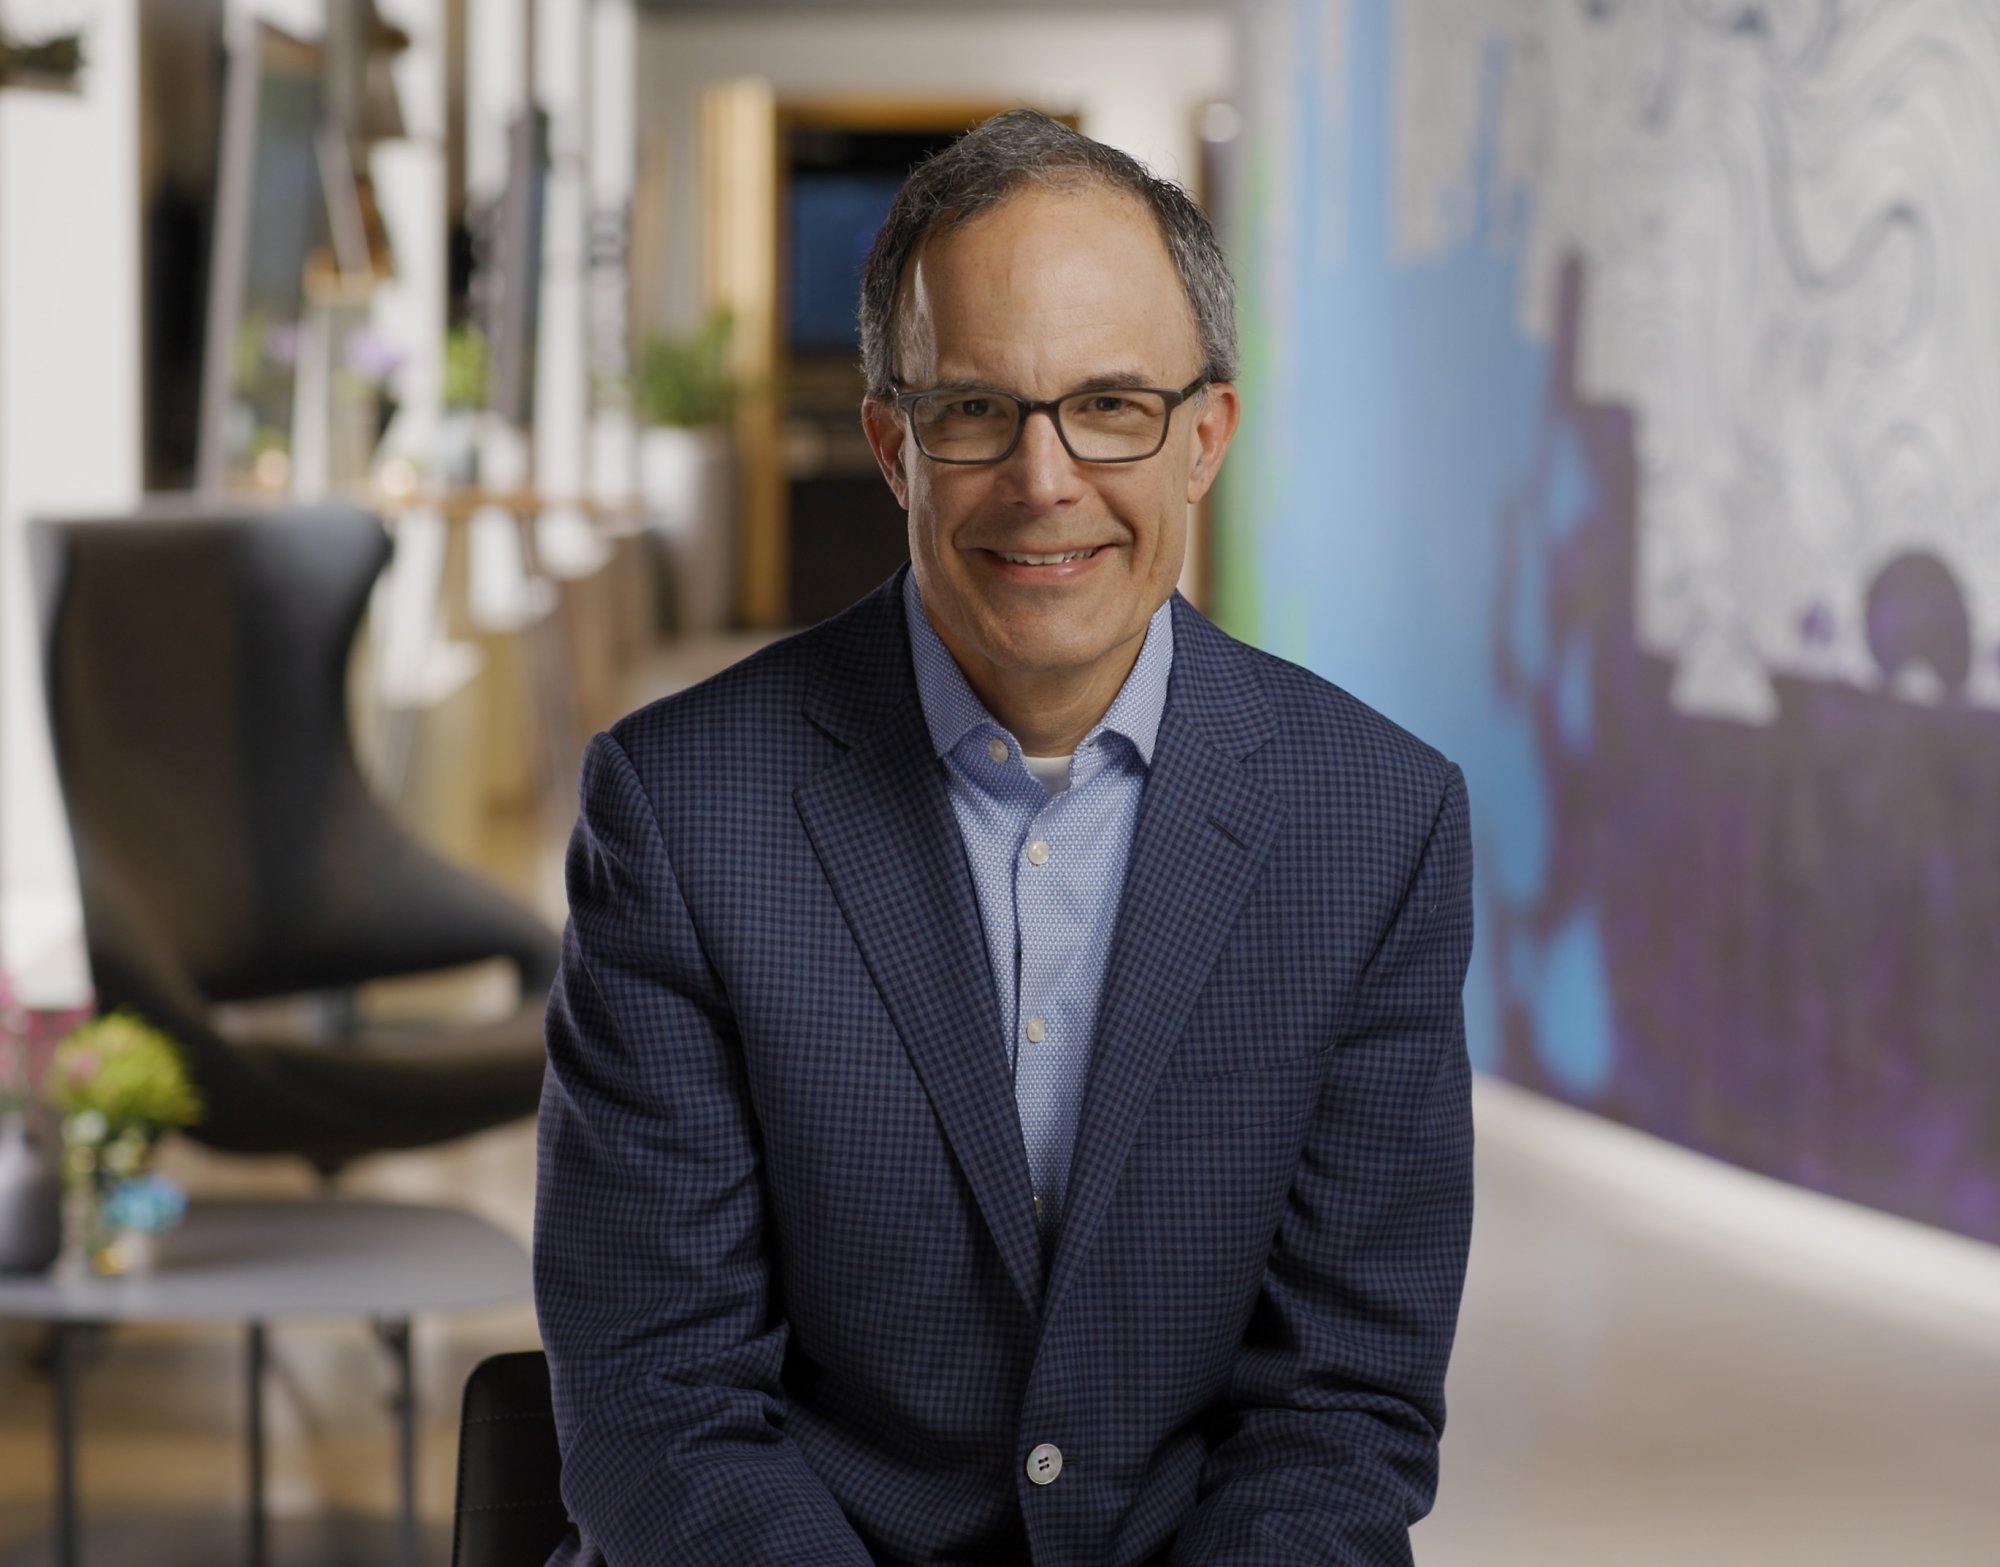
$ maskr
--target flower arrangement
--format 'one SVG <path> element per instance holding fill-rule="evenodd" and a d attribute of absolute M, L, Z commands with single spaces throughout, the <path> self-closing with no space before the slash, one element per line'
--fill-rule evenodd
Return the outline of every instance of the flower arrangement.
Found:
<path fill-rule="evenodd" d="M 105 1220 L 115 1230 L 127 1230 L 147 1235 L 158 1235 L 173 1229 L 185 1216 L 188 1198 L 178 1185 L 158 1173 L 148 1173 L 123 1180 L 105 1201 Z"/>
<path fill-rule="evenodd" d="M 5 971 L 0 971 L 0 1118 L 33 1110 L 39 1098 L 37 1087 L 44 1076 L 57 1043 L 90 1015 L 90 1008 L 50 1010 L 28 1006 Z"/>
<path fill-rule="evenodd" d="M 89 1014 L 89 1009 L 64 1011 L 31 1005 L 4 972 L 0 972 L 0 1273 L 40 1272 L 59 1255 L 62 1230 L 62 1162 L 55 1116 L 41 1089 L 58 1042 Z"/>
<path fill-rule="evenodd" d="M 204 1108 L 172 1040 L 134 1014 L 122 1010 L 75 1028 L 56 1048 L 44 1081 L 45 1094 L 63 1118 L 66 1178 L 77 1207 L 77 1241 L 95 1269 L 108 1274 L 132 1271 L 149 1257 L 158 1237 L 181 1220 L 186 1199 L 172 1183 L 146 1169 L 154 1147 L 163 1132 L 198 1122 Z"/>
<path fill-rule="evenodd" d="M 168 1037 L 129 1011 L 121 1010 L 76 1028 L 57 1046 L 47 1079 L 50 1102 L 69 1120 L 87 1119 L 102 1140 L 136 1134 L 151 1142 L 166 1130 L 193 1124 L 202 1116 L 202 1103 L 188 1078 L 177 1047 Z"/>
<path fill-rule="evenodd" d="M 166 1236 L 185 1218 L 188 1197 L 176 1183 L 157 1173 L 148 1172 L 119 1180 L 100 1201 L 98 1214 L 101 1245 L 91 1255 L 92 1266 L 100 1273 L 115 1275 L 151 1271 Z"/>

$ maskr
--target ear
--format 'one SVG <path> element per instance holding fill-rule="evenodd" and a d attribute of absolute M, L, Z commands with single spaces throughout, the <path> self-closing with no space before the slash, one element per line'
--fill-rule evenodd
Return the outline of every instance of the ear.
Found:
<path fill-rule="evenodd" d="M 1216 382 L 1204 389 L 1195 402 L 1196 416 L 1193 428 L 1194 455 L 1189 475 L 1186 498 L 1189 504 L 1197 503 L 1211 487 L 1237 428 L 1240 416 L 1239 398 L 1234 383 Z"/>
<path fill-rule="evenodd" d="M 908 477 L 905 466 L 907 430 L 894 404 L 871 396 L 863 399 L 862 420 L 866 437 L 884 478 L 900 506 L 907 511 L 909 504 Z"/>

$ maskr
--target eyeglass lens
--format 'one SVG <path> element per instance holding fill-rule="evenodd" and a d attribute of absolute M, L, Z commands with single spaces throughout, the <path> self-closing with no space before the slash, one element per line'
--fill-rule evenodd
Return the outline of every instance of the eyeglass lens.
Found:
<path fill-rule="evenodd" d="M 1073 455 L 1084 460 L 1115 461 L 1149 456 L 1162 444 L 1170 410 L 1169 401 L 1153 391 L 1140 389 L 1108 389 L 1077 393 L 1061 400 L 1056 410 L 1059 431 Z M 1022 414 L 1020 405 L 1005 395 L 962 393 L 937 393 L 916 400 L 911 417 L 920 448 L 934 458 L 962 461 L 992 460 L 1004 454 L 1013 443 Z"/>

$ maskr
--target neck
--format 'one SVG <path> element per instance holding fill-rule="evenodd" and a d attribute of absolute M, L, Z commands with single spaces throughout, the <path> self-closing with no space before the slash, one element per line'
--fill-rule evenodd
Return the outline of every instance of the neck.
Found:
<path fill-rule="evenodd" d="M 1145 630 L 1085 669 L 1027 673 L 998 669 L 966 654 L 932 621 L 977 697 L 998 722 L 1019 740 L 1027 754 L 1035 756 L 1070 755 L 1105 715 L 1132 670 L 1145 641 Z"/>

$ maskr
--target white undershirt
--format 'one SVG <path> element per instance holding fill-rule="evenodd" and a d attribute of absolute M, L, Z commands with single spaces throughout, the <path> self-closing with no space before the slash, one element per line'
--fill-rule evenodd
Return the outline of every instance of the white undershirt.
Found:
<path fill-rule="evenodd" d="M 1030 772 L 1043 786 L 1047 795 L 1053 797 L 1069 788 L 1072 755 L 1050 757 L 1032 756 L 1023 752 L 1022 759 Z"/>

